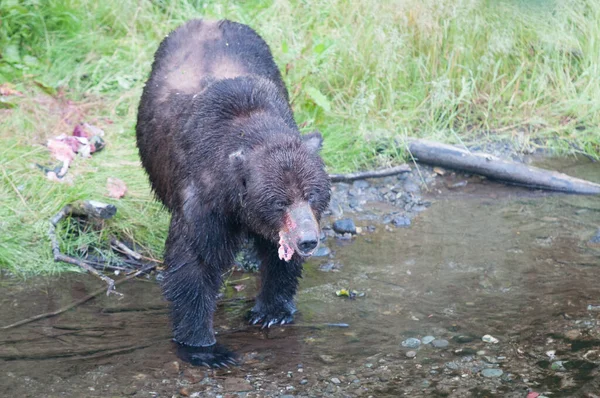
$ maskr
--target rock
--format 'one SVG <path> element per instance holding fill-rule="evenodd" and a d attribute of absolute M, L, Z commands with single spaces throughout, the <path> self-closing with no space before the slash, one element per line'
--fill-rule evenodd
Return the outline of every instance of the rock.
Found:
<path fill-rule="evenodd" d="M 431 345 L 436 348 L 443 348 L 448 346 L 449 344 L 450 343 L 446 340 L 442 339 L 436 339 L 431 342 Z"/>
<path fill-rule="evenodd" d="M 301 385 L 306 385 L 308 382 L 308 380 L 306 379 L 302 379 L 300 382 Z"/>
<path fill-rule="evenodd" d="M 600 245 L 600 227 L 596 232 L 594 236 L 590 239 L 588 243 L 593 246 Z"/>
<path fill-rule="evenodd" d="M 551 369 L 555 371 L 564 372 L 566 371 L 566 368 L 564 366 L 564 362 L 562 361 L 555 361 L 557 362 L 553 362 L 551 366 Z"/>
<path fill-rule="evenodd" d="M 411 225 L 411 221 L 409 218 L 402 216 L 396 216 L 398 217 L 394 217 L 391 221 L 392 224 L 397 227 L 406 227 Z"/>
<path fill-rule="evenodd" d="M 412 358 L 416 357 L 417 353 L 417 352 L 412 350 L 407 352 L 406 352 L 405 356 L 408 358 Z"/>
<path fill-rule="evenodd" d="M 403 187 L 406 192 L 412 193 L 416 193 L 420 192 L 420 188 L 419 187 L 415 182 L 410 179 L 406 179 L 404 182 Z"/>
<path fill-rule="evenodd" d="M 455 362 L 447 362 L 445 365 L 446 368 L 452 370 L 457 370 L 459 369 L 459 365 Z"/>
<path fill-rule="evenodd" d="M 367 181 L 363 180 L 355 180 L 352 185 L 354 189 L 365 189 L 369 187 L 370 185 Z"/>
<path fill-rule="evenodd" d="M 168 375 L 175 376 L 179 374 L 180 369 L 180 365 L 178 361 L 168 362 L 164 367 L 164 370 Z"/>
<path fill-rule="evenodd" d="M 581 335 L 581 333 L 580 331 L 576 329 L 571 329 L 573 330 L 570 330 L 565 333 L 565 337 L 570 340 L 574 340 L 578 339 Z"/>
<path fill-rule="evenodd" d="M 334 357 L 330 355 L 322 354 L 323 355 L 319 355 L 319 357 L 323 363 L 330 364 L 335 362 L 335 361 Z"/>
<path fill-rule="evenodd" d="M 339 271 L 343 265 L 339 263 L 332 261 L 328 261 L 327 263 L 323 264 L 321 264 L 318 268 L 320 271 L 325 272 Z"/>
<path fill-rule="evenodd" d="M 452 338 L 452 340 L 458 343 L 468 343 L 473 341 L 474 339 L 475 341 L 475 337 L 470 335 L 457 335 Z"/>
<path fill-rule="evenodd" d="M 499 341 L 499 340 L 492 336 L 488 334 L 482 337 L 482 341 L 486 342 L 487 343 L 497 344 Z"/>
<path fill-rule="evenodd" d="M 179 393 L 181 396 L 188 397 L 190 396 L 189 390 L 187 388 L 183 387 L 179 390 Z"/>
<path fill-rule="evenodd" d="M 489 368 L 481 371 L 482 376 L 486 377 L 487 378 L 496 378 L 502 376 L 503 372 L 501 369 L 493 368 Z"/>
<path fill-rule="evenodd" d="M 600 305 L 597 305 L 589 304 L 587 308 L 588 311 L 592 311 L 597 312 L 595 311 L 600 311 Z"/>
<path fill-rule="evenodd" d="M 223 380 L 222 386 L 223 384 L 223 390 L 227 392 L 235 392 L 252 391 L 253 389 L 252 385 L 249 382 L 242 378 L 236 377 L 228 377 Z"/>
<path fill-rule="evenodd" d="M 427 336 L 426 336 L 421 339 L 423 344 L 430 344 L 436 338 L 433 336 L 429 335 Z"/>
<path fill-rule="evenodd" d="M 315 257 L 323 257 L 328 256 L 331 252 L 331 251 L 327 246 L 321 245 L 313 254 L 312 256 Z"/>
<path fill-rule="evenodd" d="M 340 384 L 341 382 L 339 378 L 335 377 L 333 378 L 331 378 L 331 382 L 335 384 Z"/>
<path fill-rule="evenodd" d="M 412 348 L 417 348 L 420 346 L 421 342 L 419 339 L 415 338 L 409 338 L 401 342 L 401 344 L 403 347 Z"/>
<path fill-rule="evenodd" d="M 347 233 L 354 234 L 356 233 L 356 227 L 352 219 L 342 219 L 340 220 L 336 220 L 333 224 L 333 230 L 338 233 L 343 234 Z"/>

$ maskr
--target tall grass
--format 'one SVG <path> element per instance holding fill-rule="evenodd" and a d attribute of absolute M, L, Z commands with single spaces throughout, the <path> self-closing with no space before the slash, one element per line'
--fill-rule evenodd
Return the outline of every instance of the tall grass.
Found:
<path fill-rule="evenodd" d="M 296 115 L 304 130 L 320 129 L 326 138 L 323 154 L 329 168 L 335 172 L 402 162 L 406 137 L 427 137 L 449 142 L 512 141 L 519 150 L 543 145 L 563 153 L 580 151 L 598 157 L 600 146 L 600 2 L 593 0 L 535 1 L 433 0 L 249 0 L 242 2 L 215 1 L 119 0 L 3 0 L 0 4 L 0 83 L 12 83 L 25 97 L 0 97 L 0 135 L 0 266 L 29 271 L 52 269 L 45 233 L 46 218 L 74 199 L 104 196 L 106 177 L 114 176 L 127 180 L 131 195 L 118 202 L 120 216 L 106 227 L 111 232 L 125 231 L 158 252 L 165 234 L 167 217 L 151 197 L 138 162 L 133 136 L 137 102 L 157 44 L 169 31 L 191 17 L 227 18 L 252 25 L 270 44 L 290 91 Z M 80 120 L 93 122 L 107 129 L 107 149 L 89 160 L 81 160 L 72 168 L 73 186 L 50 183 L 31 164 L 48 160 L 42 145 L 48 137 L 69 131 Z"/>

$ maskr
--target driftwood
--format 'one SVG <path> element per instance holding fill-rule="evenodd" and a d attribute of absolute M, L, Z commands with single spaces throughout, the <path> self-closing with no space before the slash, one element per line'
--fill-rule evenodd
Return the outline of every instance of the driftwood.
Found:
<path fill-rule="evenodd" d="M 416 140 L 409 144 L 409 149 L 415 160 L 432 165 L 469 172 L 482 175 L 492 179 L 500 180 L 509 183 L 534 188 L 580 194 L 590 194 L 595 195 L 600 194 L 600 184 L 593 183 L 588 181 L 572 177 L 562 173 L 543 169 L 515 162 L 500 159 L 489 154 L 479 153 L 472 153 L 468 151 L 454 146 L 423 140 Z"/>
<path fill-rule="evenodd" d="M 406 164 L 384 169 L 369 171 L 352 173 L 344 174 L 330 174 L 329 177 L 332 182 L 349 182 L 369 178 L 378 178 L 390 176 L 411 171 L 410 167 Z"/>

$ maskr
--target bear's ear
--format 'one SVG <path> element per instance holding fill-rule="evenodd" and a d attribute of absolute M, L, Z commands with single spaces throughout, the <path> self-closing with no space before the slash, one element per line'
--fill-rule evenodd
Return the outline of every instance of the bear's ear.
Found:
<path fill-rule="evenodd" d="M 319 152 L 322 146 L 323 140 L 321 133 L 317 129 L 311 133 L 302 136 L 302 139 L 307 148 L 312 152 L 315 153 Z"/>

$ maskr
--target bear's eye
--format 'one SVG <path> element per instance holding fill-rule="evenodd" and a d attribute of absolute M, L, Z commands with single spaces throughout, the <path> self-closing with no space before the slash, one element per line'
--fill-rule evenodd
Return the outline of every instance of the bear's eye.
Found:
<path fill-rule="evenodd" d="M 275 210 L 276 209 L 280 211 L 284 210 L 287 206 L 287 204 L 285 201 L 281 200 L 276 200 L 274 203 Z"/>

